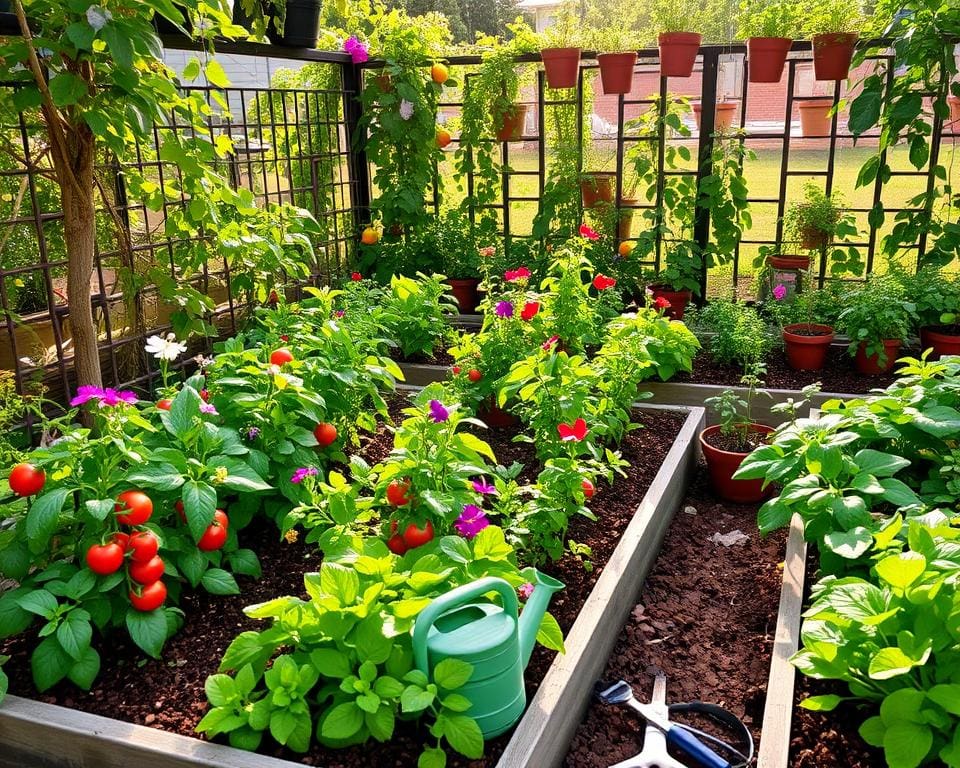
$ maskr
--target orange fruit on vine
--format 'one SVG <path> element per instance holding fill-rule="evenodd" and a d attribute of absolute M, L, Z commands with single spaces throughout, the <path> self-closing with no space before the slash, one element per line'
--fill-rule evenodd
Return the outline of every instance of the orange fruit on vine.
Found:
<path fill-rule="evenodd" d="M 628 241 L 624 241 L 619 244 L 618 251 L 619 255 L 625 258 L 630 256 L 633 251 L 635 247 L 635 243 Z"/>
<path fill-rule="evenodd" d="M 436 142 L 438 147 L 442 149 L 449 145 L 452 140 L 452 136 L 449 131 L 439 126 L 436 131 Z"/>
<path fill-rule="evenodd" d="M 431 69 L 431 76 L 433 81 L 438 84 L 442 85 L 449 79 L 449 71 L 446 65 L 439 63 L 435 63 Z"/>
<path fill-rule="evenodd" d="M 361 237 L 361 242 L 365 245 L 374 245 L 378 242 L 380 237 L 378 231 L 372 227 L 366 227 L 363 231 Z"/>

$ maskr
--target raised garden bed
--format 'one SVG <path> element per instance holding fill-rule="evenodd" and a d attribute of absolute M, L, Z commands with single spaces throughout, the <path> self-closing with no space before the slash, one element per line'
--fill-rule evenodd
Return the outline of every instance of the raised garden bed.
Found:
<path fill-rule="evenodd" d="M 305 757 L 275 750 L 279 761 L 187 737 L 206 708 L 202 687 L 206 675 L 214 672 L 227 642 L 239 631 L 253 624 L 240 613 L 242 607 L 256 601 L 259 593 L 248 589 L 243 595 L 210 603 L 200 595 L 183 631 L 170 642 L 163 661 L 140 663 L 140 656 L 121 644 L 103 648 L 105 658 L 125 662 L 104 675 L 89 695 L 66 686 L 54 688 L 38 701 L 10 695 L 0 710 L 0 766 L 85 766 L 105 768 L 134 765 L 169 766 L 275 766 L 299 764 L 354 766 L 413 764 L 422 736 L 412 728 L 399 729 L 392 742 L 333 752 L 316 747 Z M 685 487 L 696 456 L 696 436 L 703 423 L 703 410 L 651 409 L 645 419 L 650 429 L 632 433 L 623 446 L 624 455 L 634 465 L 633 482 L 621 479 L 616 494 L 601 486 L 593 507 L 606 524 L 574 523 L 570 536 L 593 547 L 597 568 L 589 573 L 572 556 L 547 569 L 569 585 L 551 607 L 567 636 L 567 654 L 552 661 L 553 654 L 538 649 L 528 670 L 529 710 L 509 740 L 506 736 L 488 743 L 487 757 L 471 766 L 549 765 L 561 757 L 565 745 L 557 740 L 572 712 L 582 708 L 614 638 L 601 628 L 623 622 Z M 317 561 L 272 564 L 264 552 L 264 571 L 287 581 L 270 583 L 267 594 L 301 593 L 303 571 L 316 566 Z M 31 695 L 29 676 L 21 659 L 8 664 L 13 692 Z M 520 448 L 506 433 L 491 442 L 501 461 L 509 463 Z M 224 622 L 217 639 L 211 639 L 210 624 Z M 67 703 L 85 713 L 59 706 Z M 114 715 L 113 719 L 88 712 Z"/>

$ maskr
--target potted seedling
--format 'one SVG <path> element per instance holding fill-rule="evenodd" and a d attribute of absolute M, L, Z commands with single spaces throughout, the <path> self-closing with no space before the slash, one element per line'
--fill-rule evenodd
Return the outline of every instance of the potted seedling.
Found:
<path fill-rule="evenodd" d="M 721 395 L 705 400 L 705 405 L 717 411 L 718 423 L 703 430 L 699 436 L 700 445 L 705 459 L 712 488 L 717 495 L 726 500 L 737 503 L 754 503 L 760 501 L 772 491 L 772 487 L 764 488 L 764 480 L 734 480 L 733 476 L 749 453 L 766 442 L 767 436 L 774 431 L 771 427 L 754 422 L 751 417 L 751 408 L 755 397 L 764 385 L 760 377 L 765 372 L 762 365 L 755 365 L 741 380 L 741 385 L 747 389 L 743 397 L 734 389 L 727 389 Z"/>
<path fill-rule="evenodd" d="M 788 298 L 786 286 L 780 283 L 769 286 L 772 300 L 767 306 L 780 327 L 788 364 L 795 370 L 821 370 L 824 366 L 829 349 L 835 337 L 834 328 L 828 324 L 816 322 L 816 311 L 821 302 L 821 292 L 812 288 L 812 281 L 808 275 L 805 279 L 807 289 Z M 772 273 L 767 278 L 772 281 Z"/>
<path fill-rule="evenodd" d="M 786 60 L 799 26 L 798 4 L 792 0 L 740 0 L 739 36 L 747 39 L 749 74 L 749 81 L 755 83 L 775 83 L 781 80 Z"/>
<path fill-rule="evenodd" d="M 490 37 L 480 41 L 487 49 L 476 75 L 469 80 L 467 87 L 469 100 L 474 105 L 483 109 L 489 117 L 491 129 L 498 141 L 504 142 L 521 140 L 530 105 L 517 101 L 520 95 L 522 80 L 528 73 L 527 67 L 514 61 L 517 56 L 538 51 L 539 47 L 535 33 L 525 24 L 510 24 L 509 29 L 514 34 L 508 43 L 502 43 Z"/>
<path fill-rule="evenodd" d="M 602 43 L 597 46 L 605 52 L 597 55 L 603 94 L 627 94 L 632 90 L 634 73 L 637 57 L 638 42 L 633 34 L 626 31 L 612 30 L 603 36 Z"/>
<path fill-rule="evenodd" d="M 858 31 L 864 22 L 859 0 L 821 0 L 818 2 L 809 4 L 803 26 L 812 39 L 814 70 L 816 80 L 845 80 L 848 75 L 851 62 L 858 37 Z"/>
<path fill-rule="evenodd" d="M 788 242 L 798 242 L 802 248 L 809 250 L 821 250 L 832 242 L 836 236 L 850 234 L 851 229 L 855 231 L 850 215 L 844 213 L 841 205 L 842 201 L 838 193 L 828 196 L 813 182 L 804 185 L 804 201 L 794 203 L 788 208 L 783 218 L 784 240 Z"/>
<path fill-rule="evenodd" d="M 938 359 L 944 355 L 960 355 L 960 279 L 936 266 L 921 268 L 916 274 L 902 277 L 902 281 L 907 295 L 915 302 L 917 322 L 922 350 L 932 349 L 931 359 Z"/>
<path fill-rule="evenodd" d="M 696 242 L 691 240 L 683 240 L 671 243 L 663 268 L 658 271 L 648 275 L 647 297 L 654 306 L 664 306 L 665 314 L 673 319 L 683 320 L 685 309 L 694 294 L 699 294 L 703 257 Z M 662 305 L 664 301 L 668 302 L 667 306 Z"/>
<path fill-rule="evenodd" d="M 547 84 L 550 89 L 575 88 L 578 80 L 581 51 L 579 41 L 579 21 L 571 8 L 565 6 L 557 16 L 555 23 L 539 34 L 543 46 L 540 52 L 544 67 Z"/>
<path fill-rule="evenodd" d="M 840 330 L 850 337 L 849 353 L 854 357 L 857 370 L 863 375 L 879 375 L 891 370 L 904 340 L 908 336 L 912 319 L 916 313 L 916 304 L 909 300 L 902 284 L 889 276 L 870 277 L 866 283 L 847 294 L 844 310 L 839 314 L 838 325 Z"/>
<path fill-rule="evenodd" d="M 652 22 L 659 33 L 658 40 L 660 59 L 661 77 L 687 77 L 691 76 L 702 39 L 701 33 L 686 31 L 697 25 L 701 15 L 701 5 L 693 0 L 656 0 L 651 9 Z"/>

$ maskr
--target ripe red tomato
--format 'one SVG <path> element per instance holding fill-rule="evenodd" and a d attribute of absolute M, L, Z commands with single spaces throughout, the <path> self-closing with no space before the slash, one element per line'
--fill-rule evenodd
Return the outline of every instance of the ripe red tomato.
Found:
<path fill-rule="evenodd" d="M 132 552 L 132 559 L 137 562 L 144 563 L 148 562 L 156 556 L 159 548 L 159 541 L 155 535 L 149 531 L 143 531 L 134 534 L 129 537 L 128 547 Z"/>
<path fill-rule="evenodd" d="M 8 481 L 11 489 L 16 495 L 22 497 L 35 495 L 41 491 L 45 483 L 45 472 L 29 463 L 20 463 L 11 470 Z"/>
<path fill-rule="evenodd" d="M 288 349 L 284 348 L 279 348 L 271 353 L 270 358 L 270 363 L 274 365 L 281 366 L 294 360 L 294 357 Z"/>
<path fill-rule="evenodd" d="M 582 482 L 582 488 L 585 496 L 588 500 L 594 496 L 596 490 L 594 485 L 589 479 L 584 479 Z"/>
<path fill-rule="evenodd" d="M 115 506 L 118 521 L 123 524 L 133 526 L 144 524 L 151 517 L 153 510 L 153 505 L 151 500 L 143 491 L 131 490 L 121 493 L 118 497 L 118 502 Z"/>
<path fill-rule="evenodd" d="M 201 398 L 204 402 L 209 402 L 210 396 L 208 390 L 204 388 L 200 390 L 199 394 Z"/>
<path fill-rule="evenodd" d="M 87 551 L 85 560 L 90 570 L 99 575 L 107 575 L 116 572 L 124 562 L 124 549 L 117 543 L 111 542 L 103 545 L 92 545 Z"/>
<path fill-rule="evenodd" d="M 408 548 L 412 549 L 423 545 L 434 539 L 434 530 L 431 522 L 428 520 L 423 528 L 419 528 L 415 523 L 410 523 L 402 534 L 404 542 Z"/>
<path fill-rule="evenodd" d="M 336 428 L 333 424 L 325 422 L 320 422 L 315 428 L 313 433 L 322 450 L 328 447 L 338 438 L 338 432 Z"/>
<path fill-rule="evenodd" d="M 168 398 L 158 400 L 156 407 L 160 410 L 170 411 L 172 404 L 172 400 Z"/>
<path fill-rule="evenodd" d="M 186 523 L 187 521 L 185 513 L 184 505 L 182 500 L 178 500 L 174 506 L 182 523 Z"/>
<path fill-rule="evenodd" d="M 475 383 L 480 381 L 482 377 L 482 372 L 475 368 L 473 368 L 468 371 L 468 378 L 470 381 Z"/>
<path fill-rule="evenodd" d="M 145 585 L 151 584 L 159 580 L 164 575 L 164 562 L 160 557 L 156 556 L 145 562 L 132 561 L 127 569 L 131 579 L 136 582 Z"/>
<path fill-rule="evenodd" d="M 111 537 L 111 541 L 119 545 L 125 552 L 128 550 L 129 546 L 130 535 L 123 532 L 116 532 Z"/>
<path fill-rule="evenodd" d="M 397 533 L 389 538 L 387 545 L 391 552 L 399 556 L 405 554 L 408 548 L 402 536 Z"/>
<path fill-rule="evenodd" d="M 198 542 L 197 547 L 202 551 L 212 551 L 219 550 L 225 543 L 227 538 L 229 521 L 223 510 L 216 510 L 213 523 L 208 527 Z"/>
<path fill-rule="evenodd" d="M 461 372 L 461 367 L 457 365 L 453 365 L 451 370 L 454 375 L 459 375 Z"/>
<path fill-rule="evenodd" d="M 154 610 L 162 605 L 166 598 L 167 594 L 167 590 L 164 582 L 158 580 L 142 587 L 139 594 L 132 589 L 129 593 L 129 598 L 132 605 L 136 610 L 147 612 Z"/>
<path fill-rule="evenodd" d="M 402 479 L 394 479 L 388 486 L 386 492 L 387 501 L 392 505 L 397 507 L 407 505 L 412 499 L 412 495 L 410 492 L 411 481 L 407 478 Z"/>

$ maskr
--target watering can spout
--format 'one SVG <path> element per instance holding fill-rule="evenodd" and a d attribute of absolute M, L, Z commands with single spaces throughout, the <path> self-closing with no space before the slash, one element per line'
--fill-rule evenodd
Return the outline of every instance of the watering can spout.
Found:
<path fill-rule="evenodd" d="M 521 659 L 521 665 L 524 669 L 529 661 L 541 622 L 554 593 L 564 588 L 564 584 L 553 578 L 533 569 L 533 589 L 521 613 L 519 621 L 519 628 Z"/>

